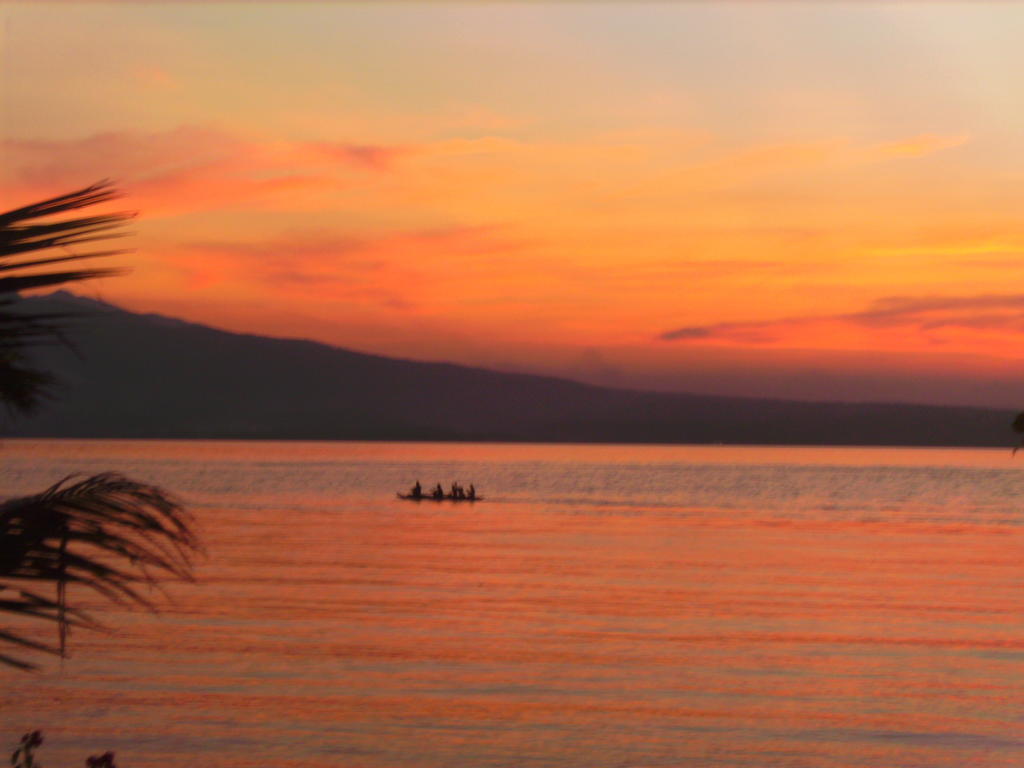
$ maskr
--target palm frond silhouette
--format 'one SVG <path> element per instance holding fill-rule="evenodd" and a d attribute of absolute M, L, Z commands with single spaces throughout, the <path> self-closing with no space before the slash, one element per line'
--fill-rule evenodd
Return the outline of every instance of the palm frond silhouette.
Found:
<path fill-rule="evenodd" d="M 29 413 L 38 409 L 53 393 L 54 377 L 30 363 L 28 352 L 32 346 L 49 343 L 66 343 L 63 327 L 70 315 L 33 312 L 19 309 L 20 292 L 117 274 L 123 271 L 116 268 L 53 269 L 53 265 L 123 254 L 129 251 L 107 249 L 72 252 L 71 247 L 125 236 L 124 225 L 134 215 L 125 212 L 51 220 L 52 216 L 112 200 L 120 196 L 110 181 L 102 181 L 82 189 L 0 214 L 0 400 L 13 412 Z M 49 256 L 40 252 L 60 248 L 61 255 Z"/>
<path fill-rule="evenodd" d="M 165 578 L 191 579 L 191 556 L 201 550 L 190 514 L 168 492 L 111 472 L 81 479 L 66 478 L 39 494 L 7 500 L 0 505 L 0 614 L 56 624 L 57 644 L 44 643 L 25 632 L 0 627 L 0 642 L 9 652 L 0 652 L 0 664 L 27 670 L 37 666 L 14 653 L 37 652 L 65 655 L 69 627 L 99 628 L 100 623 L 68 601 L 68 586 L 82 586 L 112 601 L 152 609 L 156 606 L 141 588 L 157 586 Z M 134 214 L 116 213 L 53 220 L 49 217 L 116 199 L 120 195 L 108 180 L 85 188 L 0 214 L 0 400 L 13 414 L 30 414 L 52 396 L 56 378 L 30 361 L 31 348 L 41 344 L 68 343 L 64 326 L 74 315 L 26 310 L 21 304 L 21 291 L 66 284 L 121 273 L 120 268 L 53 268 L 57 264 L 124 254 L 125 250 L 72 251 L 70 247 L 124 236 L 124 225 Z M 55 590 L 52 597 L 38 591 L 47 586 Z M 59 248 L 61 255 L 46 255 Z"/>
<path fill-rule="evenodd" d="M 73 626 L 96 628 L 100 626 L 88 613 L 68 605 L 67 588 L 73 584 L 85 587 L 114 602 L 155 609 L 154 603 L 140 587 L 157 586 L 163 577 L 191 580 L 191 556 L 200 549 L 190 515 L 177 500 L 159 488 L 129 479 L 116 473 L 105 473 L 83 479 L 66 478 L 40 494 L 12 499 L 0 505 L 0 610 L 15 615 L 57 623 L 58 645 L 47 645 L 10 630 L 0 630 L 0 641 L 26 649 L 65 655 L 68 629 Z M 56 596 L 50 598 L 20 584 L 48 583 L 56 586 Z M 7 653 L 0 653 L 0 662 L 26 669 L 34 666 Z"/>

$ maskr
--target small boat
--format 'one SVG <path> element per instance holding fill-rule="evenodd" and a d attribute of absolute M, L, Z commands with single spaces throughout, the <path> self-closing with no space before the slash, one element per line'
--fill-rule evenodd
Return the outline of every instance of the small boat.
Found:
<path fill-rule="evenodd" d="M 397 497 L 404 500 L 423 501 L 441 501 L 468 502 L 479 501 L 484 498 L 479 495 L 472 498 L 464 497 L 456 497 L 449 494 L 442 497 L 435 497 L 429 494 L 423 494 L 416 496 L 410 494 L 396 493 Z"/>

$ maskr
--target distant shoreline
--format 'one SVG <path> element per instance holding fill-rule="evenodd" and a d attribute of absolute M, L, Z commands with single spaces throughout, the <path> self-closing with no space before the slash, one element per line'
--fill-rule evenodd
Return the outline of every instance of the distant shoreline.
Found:
<path fill-rule="evenodd" d="M 519 445 L 655 447 L 711 447 L 734 448 L 748 447 L 829 448 L 861 448 L 908 449 L 947 448 L 1010 450 L 1015 446 L 1012 441 L 1000 443 L 897 443 L 781 442 L 774 443 L 756 442 L 622 442 L 610 440 L 577 441 L 567 440 L 418 438 L 332 437 L 256 436 L 227 436 L 223 435 L 205 436 L 138 436 L 20 435 L 0 435 L 0 446 L 5 442 L 53 441 L 130 442 L 190 442 L 317 443 L 365 443 L 495 445 Z"/>

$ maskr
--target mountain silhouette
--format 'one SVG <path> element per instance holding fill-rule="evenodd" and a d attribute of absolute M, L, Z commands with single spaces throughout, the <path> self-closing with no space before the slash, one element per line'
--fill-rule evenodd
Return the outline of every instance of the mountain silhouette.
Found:
<path fill-rule="evenodd" d="M 451 364 L 416 362 L 354 352 L 316 342 L 233 333 L 164 316 L 134 313 L 65 292 L 23 300 L 35 310 L 77 315 L 68 330 L 75 349 L 51 347 L 39 352 L 39 362 L 60 375 L 63 385 L 55 400 L 34 417 L 6 418 L 6 435 L 42 437 L 516 441 L 563 442 L 1009 446 L 1012 411 L 898 404 L 822 403 L 609 389 L 550 377 L 498 372 Z"/>

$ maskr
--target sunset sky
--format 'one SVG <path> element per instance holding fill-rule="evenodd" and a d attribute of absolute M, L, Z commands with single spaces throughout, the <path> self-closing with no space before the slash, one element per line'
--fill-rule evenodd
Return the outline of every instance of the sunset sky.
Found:
<path fill-rule="evenodd" d="M 9 208 L 110 177 L 126 192 L 121 207 L 136 209 L 130 275 L 83 286 L 83 292 L 137 311 L 158 312 L 243 332 L 314 339 L 367 352 L 569 376 L 599 383 L 670 390 L 824 399 L 1024 406 L 1024 3 L 720 2 L 684 3 L 15 3 L 2 4 L 1 202 Z"/>

